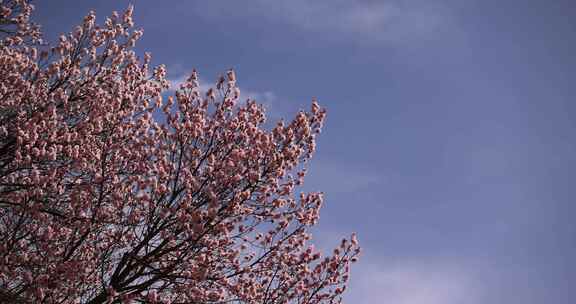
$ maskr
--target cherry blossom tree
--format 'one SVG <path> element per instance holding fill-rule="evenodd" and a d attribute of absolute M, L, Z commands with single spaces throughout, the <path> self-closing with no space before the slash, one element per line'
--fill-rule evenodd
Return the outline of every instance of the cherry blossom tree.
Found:
<path fill-rule="evenodd" d="M 115 12 L 100 26 L 95 23 L 95 14 L 91 11 L 71 33 L 60 36 L 58 43 L 50 47 L 42 42 L 39 27 L 29 21 L 33 6 L 25 0 L 0 1 L 0 240 L 0 303 L 339 303 L 348 279 L 350 263 L 357 259 L 359 248 L 355 236 L 344 240 L 325 258 L 312 246 L 309 229 L 317 223 L 322 202 L 322 193 L 295 193 L 305 176 L 307 163 L 315 151 L 315 135 L 320 132 L 326 113 L 314 100 L 310 112 L 300 111 L 292 121 L 266 128 L 264 108 L 252 100 L 241 102 L 234 71 L 229 69 L 208 92 L 201 92 L 196 70 L 178 89 L 173 96 L 166 97 L 169 86 L 164 66 L 151 67 L 151 55 L 138 56 L 132 48 L 144 32 L 134 28 L 131 6 L 122 15 Z"/>

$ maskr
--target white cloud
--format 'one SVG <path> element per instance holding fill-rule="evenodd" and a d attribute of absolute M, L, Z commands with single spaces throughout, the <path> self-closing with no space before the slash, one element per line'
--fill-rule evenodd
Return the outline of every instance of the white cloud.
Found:
<path fill-rule="evenodd" d="M 198 9 L 206 16 L 217 18 L 234 16 L 239 17 L 252 17 L 263 18 L 276 23 L 284 23 L 301 30 L 322 33 L 322 38 L 353 38 L 368 42 L 399 41 L 410 40 L 423 34 L 429 34 L 446 24 L 450 16 L 448 5 L 442 5 L 446 1 L 400 0 L 370 1 L 364 0 L 277 0 L 273 1 L 265 0 L 252 0 L 249 5 L 245 2 L 216 1 L 204 2 L 198 5 Z"/>
<path fill-rule="evenodd" d="M 264 105 L 266 110 L 266 114 L 269 118 L 276 119 L 280 118 L 282 116 L 282 112 L 278 109 L 278 105 L 275 104 L 278 99 L 277 95 L 273 92 L 269 90 L 259 91 L 249 90 L 245 90 L 240 86 L 240 96 L 239 101 L 244 103 L 247 99 L 256 100 L 260 104 Z M 166 92 L 172 95 L 188 78 L 190 74 L 180 74 L 180 75 L 167 79 L 170 83 L 170 88 Z M 200 92 L 203 93 L 207 92 L 211 88 L 215 87 L 214 83 L 207 82 L 200 78 L 199 80 L 200 88 Z"/>
<path fill-rule="evenodd" d="M 345 298 L 349 303 L 364 304 L 380 303 L 397 304 L 443 304 L 480 303 L 479 287 L 476 281 L 477 274 L 469 270 L 464 270 L 458 264 L 454 262 L 431 259 L 404 259 L 396 261 L 373 257 L 362 257 L 360 262 L 352 268 L 351 282 Z"/>
<path fill-rule="evenodd" d="M 387 183 L 387 178 L 379 173 L 367 168 L 363 168 L 356 164 L 352 163 L 332 162 L 319 159 L 314 159 L 310 164 L 310 168 L 309 173 L 304 183 L 305 187 L 313 187 L 312 190 L 323 191 L 327 193 L 327 195 L 347 193 L 354 193 L 372 187 L 381 187 Z"/>
<path fill-rule="evenodd" d="M 170 88 L 166 91 L 171 94 L 175 92 L 180 86 L 181 85 L 186 81 L 189 76 L 190 75 L 182 75 L 176 78 L 169 78 L 168 80 L 170 83 Z M 202 91 L 202 86 L 201 89 Z"/>
<path fill-rule="evenodd" d="M 432 257 L 420 256 L 416 257 L 404 256 L 400 258 L 393 258 L 378 253 L 377 249 L 363 242 L 361 232 L 360 236 L 360 244 L 363 250 L 359 261 L 351 266 L 351 277 L 344 297 L 345 303 L 364 304 L 384 303 L 391 304 L 475 304 L 484 303 L 485 283 L 486 276 L 478 268 L 479 264 L 467 259 Z M 319 229 L 313 233 L 314 237 L 312 243 L 320 250 L 326 254 L 330 253 L 334 247 L 338 245 L 342 237 L 348 235 L 340 231 Z"/>

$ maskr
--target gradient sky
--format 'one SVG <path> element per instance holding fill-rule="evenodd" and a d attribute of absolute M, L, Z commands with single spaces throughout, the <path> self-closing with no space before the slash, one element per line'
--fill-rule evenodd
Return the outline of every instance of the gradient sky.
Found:
<path fill-rule="evenodd" d="M 235 67 L 243 93 L 268 105 L 270 119 L 289 117 L 309 104 L 314 95 L 328 110 L 328 119 L 304 189 L 325 191 L 327 200 L 316 235 L 316 243 L 325 249 L 337 244 L 341 236 L 357 231 L 365 253 L 352 272 L 352 281 L 346 298 L 348 303 L 427 304 L 576 304 L 576 205 L 576 3 L 572 0 L 354 0 L 136 1 L 134 22 L 145 30 L 137 52 L 152 51 L 154 64 L 166 63 L 170 78 L 176 82 L 196 67 L 207 84 L 230 67 Z M 37 1 L 36 20 L 43 24 L 46 36 L 53 42 L 58 33 L 70 31 L 90 9 L 96 10 L 100 21 L 113 10 L 125 10 L 128 1 Z"/>

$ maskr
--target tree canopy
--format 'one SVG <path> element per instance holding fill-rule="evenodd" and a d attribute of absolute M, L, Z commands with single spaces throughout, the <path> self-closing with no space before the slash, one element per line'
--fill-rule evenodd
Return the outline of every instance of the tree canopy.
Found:
<path fill-rule="evenodd" d="M 61 36 L 56 44 L 50 47 L 42 42 L 39 27 L 29 21 L 33 6 L 24 0 L 0 1 L 0 240 L 0 302 L 23 303 L 339 303 L 349 277 L 349 264 L 356 260 L 360 251 L 355 235 L 342 241 L 326 258 L 311 244 L 310 228 L 317 223 L 323 200 L 322 193 L 295 193 L 306 175 L 306 164 L 315 151 L 315 138 L 322 126 L 327 112 L 314 101 L 309 112 L 299 112 L 293 120 L 267 128 L 264 108 L 253 99 L 241 103 L 234 70 L 229 70 L 208 91 L 201 91 L 196 71 L 169 97 L 165 66 L 152 67 L 150 53 L 139 57 L 133 48 L 143 32 L 134 28 L 131 6 L 121 14 L 114 12 L 98 26 L 94 12 L 90 12 L 72 32 Z"/>

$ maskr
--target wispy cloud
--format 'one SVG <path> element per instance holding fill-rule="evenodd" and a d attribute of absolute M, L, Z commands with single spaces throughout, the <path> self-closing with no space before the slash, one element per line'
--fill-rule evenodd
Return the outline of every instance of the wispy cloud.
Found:
<path fill-rule="evenodd" d="M 365 255 L 353 269 L 350 289 L 345 298 L 351 303 L 364 304 L 379 303 L 402 304 L 440 304 L 481 303 L 479 285 L 474 271 L 464 269 L 456 263 L 447 261 L 440 261 L 433 259 L 403 259 L 394 261 Z"/>
<path fill-rule="evenodd" d="M 383 303 L 394 304 L 480 304 L 486 295 L 485 285 L 486 274 L 478 269 L 478 264 L 469 259 L 453 257 L 441 257 L 405 255 L 401 257 L 391 257 L 376 248 L 369 243 L 364 243 L 360 233 L 360 244 L 363 249 L 359 262 L 351 266 L 351 277 L 345 297 L 346 303 L 365 304 Z M 313 244 L 324 253 L 330 253 L 332 248 L 338 244 L 341 239 L 346 233 L 337 229 L 328 230 L 321 228 L 314 232 Z"/>
<path fill-rule="evenodd" d="M 310 163 L 310 173 L 306 178 L 305 187 L 312 187 L 316 191 L 324 191 L 330 194 L 355 193 L 371 187 L 381 187 L 387 183 L 387 178 L 381 174 L 370 169 L 361 167 L 353 163 L 345 163 L 333 161 L 327 161 L 320 159 L 316 159 Z"/>
<path fill-rule="evenodd" d="M 284 113 L 279 108 L 277 104 L 278 98 L 274 92 L 270 90 L 257 91 L 244 89 L 240 86 L 240 101 L 243 102 L 249 99 L 252 100 L 256 100 L 260 104 L 264 105 L 268 117 L 272 119 L 278 119 L 282 117 Z M 189 74 L 181 73 L 173 77 L 169 77 L 170 87 L 167 91 L 167 93 L 172 94 L 189 78 Z M 200 92 L 203 93 L 207 92 L 210 88 L 214 88 L 215 84 L 204 80 L 203 78 L 199 78 L 200 88 Z"/>
<path fill-rule="evenodd" d="M 355 38 L 373 42 L 402 41 L 434 32 L 446 23 L 450 15 L 446 5 L 440 5 L 445 1 L 435 1 L 432 5 L 431 1 L 415 0 L 396 0 L 378 1 L 356 0 L 318 0 L 314 1 L 302 0 L 278 0 L 274 1 L 260 0 L 253 0 L 249 5 L 244 2 L 218 1 L 202 2 L 198 8 L 207 16 L 212 16 L 216 18 L 235 16 L 264 18 L 275 23 L 284 23 L 301 30 L 322 33 L 324 38 Z"/>

